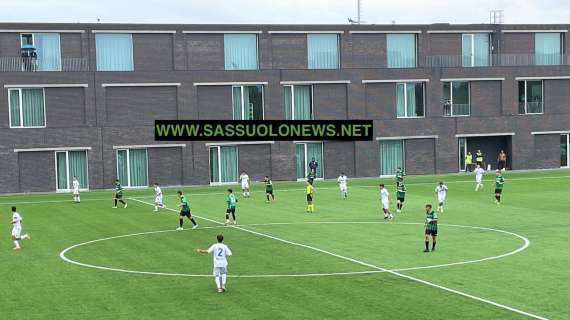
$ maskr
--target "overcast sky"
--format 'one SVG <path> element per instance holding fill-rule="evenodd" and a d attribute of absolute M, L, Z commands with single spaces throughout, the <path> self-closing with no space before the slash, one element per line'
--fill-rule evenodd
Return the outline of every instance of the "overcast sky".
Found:
<path fill-rule="evenodd" d="M 356 0 L 171 0 L 0 0 L 0 22 L 76 22 L 93 23 L 99 17 L 103 23 L 245 23 L 251 24 L 264 23 L 343 24 L 347 22 L 347 17 L 356 17 Z M 442 22 L 457 23 L 489 23 L 489 10 L 504 9 L 505 23 L 570 23 L 570 0 L 510 0 L 472 0 L 468 1 L 454 0 L 363 0 L 363 18 L 367 23 L 388 24 L 394 21 L 399 24 L 414 23 L 418 24 Z"/>

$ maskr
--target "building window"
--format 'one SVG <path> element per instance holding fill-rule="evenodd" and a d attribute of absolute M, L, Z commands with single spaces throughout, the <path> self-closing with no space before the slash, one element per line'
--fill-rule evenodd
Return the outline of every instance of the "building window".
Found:
<path fill-rule="evenodd" d="M 402 168 L 402 170 L 405 170 L 404 144 L 404 140 L 381 140 L 379 147 L 379 161 L 380 159 L 379 168 L 380 176 L 386 176 L 395 175 L 398 168 Z"/>
<path fill-rule="evenodd" d="M 46 126 L 45 116 L 45 112 L 44 89 L 27 89 L 24 88 L 20 89 L 8 89 L 9 102 L 10 126 L 12 128 L 42 128 Z"/>
<path fill-rule="evenodd" d="M 296 143 L 296 176 L 298 180 L 305 179 L 308 175 L 310 171 L 309 167 L 309 163 L 314 159 L 318 164 L 316 174 L 316 178 L 324 178 L 323 166 L 324 168 L 323 158 L 323 143 L 319 142 L 307 142 L 305 143 Z"/>
<path fill-rule="evenodd" d="M 72 189 L 73 177 L 77 177 L 80 184 L 80 189 L 88 189 L 88 174 L 87 151 L 82 150 L 80 151 L 59 151 L 55 153 L 56 163 L 56 187 L 57 191 L 68 191 Z"/>
<path fill-rule="evenodd" d="M 387 34 L 387 64 L 388 68 L 416 68 L 416 34 Z"/>
<path fill-rule="evenodd" d="M 454 81 L 452 82 L 444 82 L 443 87 L 444 91 L 443 116 L 470 116 L 470 103 L 469 82 L 461 81 Z"/>
<path fill-rule="evenodd" d="M 226 70 L 258 70 L 257 38 L 257 34 L 224 34 L 224 62 Z"/>
<path fill-rule="evenodd" d="M 339 38 L 337 34 L 307 34 L 307 41 L 308 63 L 308 69 L 339 69 L 339 56 L 338 52 L 339 47 L 338 40 Z"/>
<path fill-rule="evenodd" d="M 263 95 L 263 85 L 252 85 L 250 86 L 232 86 L 233 120 L 264 120 Z"/>
<path fill-rule="evenodd" d="M 23 59 L 23 71 L 61 71 L 60 37 L 58 33 L 25 33 L 20 35 L 21 43 L 21 47 L 26 55 Z"/>
<path fill-rule="evenodd" d="M 238 179 L 238 154 L 236 146 L 213 146 L 209 148 L 210 172 L 210 184 L 223 184 L 236 183 Z"/>
<path fill-rule="evenodd" d="M 415 118 L 424 116 L 424 86 L 422 82 L 405 82 L 403 83 L 396 83 L 397 98 L 396 100 L 397 118 Z"/>
<path fill-rule="evenodd" d="M 132 34 L 124 33 L 126 34 L 111 34 L 99 33 L 95 35 L 96 43 L 96 55 L 97 71 L 134 71 L 133 62 L 133 49 Z"/>
<path fill-rule="evenodd" d="M 535 33 L 535 63 L 538 65 L 557 65 L 561 64 L 562 52 L 562 48 L 561 33 Z"/>
<path fill-rule="evenodd" d="M 523 81 L 519 81 L 519 114 L 541 114 L 544 112 L 543 93 L 543 80 L 525 80 Z"/>
<path fill-rule="evenodd" d="M 147 149 L 117 149 L 117 179 L 119 179 L 120 183 L 127 187 L 144 187 L 148 186 L 148 166 Z"/>
<path fill-rule="evenodd" d="M 570 167 L 570 134 L 562 134 L 560 138 L 561 159 L 561 167 L 566 167 L 566 168 Z"/>
<path fill-rule="evenodd" d="M 288 85 L 284 87 L 284 106 L 285 118 L 288 120 L 313 120 L 312 85 Z"/>
<path fill-rule="evenodd" d="M 489 55 L 490 49 L 489 43 L 490 37 L 488 33 L 477 33 L 473 34 L 462 34 L 462 55 L 463 67 L 489 66 Z"/>
<path fill-rule="evenodd" d="M 467 139 L 464 137 L 460 137 L 459 139 L 458 137 L 458 142 L 459 150 L 458 148 L 459 162 L 459 171 L 465 171 L 469 170 L 469 172 L 471 168 L 467 168 L 465 161 L 465 157 L 467 154 Z"/>

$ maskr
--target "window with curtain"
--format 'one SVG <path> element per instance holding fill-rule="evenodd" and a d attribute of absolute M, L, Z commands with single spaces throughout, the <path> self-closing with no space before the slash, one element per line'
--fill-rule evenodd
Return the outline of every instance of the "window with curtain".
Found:
<path fill-rule="evenodd" d="M 560 136 L 561 166 L 562 167 L 569 167 L 570 158 L 569 147 L 570 143 L 569 134 L 563 134 Z"/>
<path fill-rule="evenodd" d="M 319 142 L 308 142 L 306 143 L 300 143 L 296 144 L 296 173 L 297 179 L 305 179 L 310 171 L 309 164 L 314 157 L 318 164 L 316 178 L 324 178 L 323 169 L 324 165 L 323 160 L 323 144 Z"/>
<path fill-rule="evenodd" d="M 258 69 L 257 40 L 257 34 L 224 34 L 224 64 L 226 70 L 254 70 Z"/>
<path fill-rule="evenodd" d="M 395 175 L 398 167 L 399 167 L 405 170 L 404 144 L 404 140 L 381 140 L 379 150 L 380 170 L 380 176 Z"/>
<path fill-rule="evenodd" d="M 77 177 L 81 189 L 87 189 L 88 187 L 87 151 L 81 150 L 79 151 L 60 151 L 56 152 L 56 170 L 57 190 L 70 190 L 72 186 L 73 177 Z"/>
<path fill-rule="evenodd" d="M 263 120 L 264 115 L 263 106 L 263 85 L 252 85 L 250 86 L 236 86 L 232 87 L 232 92 L 233 120 Z"/>
<path fill-rule="evenodd" d="M 96 45 L 96 57 L 97 71 L 134 71 L 133 56 L 133 49 L 132 34 L 124 33 L 126 34 L 112 34 L 98 33 L 95 35 Z"/>
<path fill-rule="evenodd" d="M 388 68 L 416 68 L 416 34 L 387 34 L 387 64 Z"/>
<path fill-rule="evenodd" d="M 396 84 L 396 102 L 397 118 L 409 118 L 424 117 L 424 86 L 422 82 L 405 82 Z"/>
<path fill-rule="evenodd" d="M 209 149 L 210 159 L 210 182 L 214 184 L 235 183 L 238 179 L 238 163 L 237 146 L 214 146 Z"/>
<path fill-rule="evenodd" d="M 36 49 L 37 59 L 33 70 L 42 71 L 61 71 L 60 37 L 59 33 L 35 33 L 31 34 L 21 34 L 21 46 L 31 45 Z"/>
<path fill-rule="evenodd" d="M 522 81 L 519 81 L 518 87 L 519 89 L 519 114 L 540 114 L 544 112 L 543 93 L 543 84 L 542 80 L 526 80 Z"/>
<path fill-rule="evenodd" d="M 284 87 L 284 112 L 286 120 L 313 120 L 312 92 L 312 85 L 289 85 Z"/>
<path fill-rule="evenodd" d="M 9 89 L 8 93 L 9 99 L 10 121 L 10 127 L 15 128 L 30 128 L 45 127 L 46 124 L 45 119 L 44 93 L 44 89 L 31 88 L 29 89 L 23 88 L 21 89 Z"/>
<path fill-rule="evenodd" d="M 561 64 L 561 53 L 562 55 L 561 46 L 561 33 L 535 33 L 535 63 L 538 65 L 557 65 Z"/>
<path fill-rule="evenodd" d="M 469 86 L 469 82 L 463 81 L 454 81 L 452 82 L 443 82 L 443 94 L 444 98 L 443 113 L 444 116 L 470 116 L 470 105 Z"/>
<path fill-rule="evenodd" d="M 339 68 L 339 38 L 337 34 L 307 34 L 307 42 L 308 64 L 308 69 L 335 69 Z"/>
<path fill-rule="evenodd" d="M 463 66 L 466 67 L 485 66 L 489 66 L 489 55 L 490 51 L 489 38 L 489 33 L 476 33 L 474 34 L 462 34 L 462 46 Z"/>
<path fill-rule="evenodd" d="M 143 187 L 148 186 L 148 164 L 147 149 L 121 149 L 117 151 L 117 179 L 119 179 L 120 183 L 128 187 Z"/>

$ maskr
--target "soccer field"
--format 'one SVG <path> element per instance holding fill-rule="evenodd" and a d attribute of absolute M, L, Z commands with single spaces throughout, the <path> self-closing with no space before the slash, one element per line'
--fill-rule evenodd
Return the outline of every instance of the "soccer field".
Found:
<path fill-rule="evenodd" d="M 251 198 L 243 198 L 238 186 L 231 186 L 239 196 L 236 226 L 225 227 L 225 187 L 183 187 L 200 227 L 194 231 L 187 220 L 183 231 L 174 231 L 178 225 L 176 188 L 164 188 L 166 210 L 153 212 L 153 189 L 125 190 L 128 208 L 112 209 L 112 191 L 83 193 L 81 205 L 72 203 L 70 194 L 43 194 L 0 196 L 0 209 L 5 221 L 0 242 L 0 319 L 382 319 L 569 319 L 570 259 L 568 254 L 570 215 L 570 172 L 562 170 L 530 172 L 506 172 L 502 205 L 494 204 L 494 174 L 486 174 L 482 191 L 474 192 L 474 176 L 466 175 L 406 177 L 407 194 L 403 213 L 395 214 L 394 221 L 384 222 L 380 209 L 378 183 L 386 183 L 392 199 L 391 209 L 395 213 L 395 184 L 393 179 L 358 179 L 349 182 L 349 199 L 342 201 L 335 181 L 316 181 L 315 213 L 306 214 L 304 187 L 301 183 L 275 183 L 276 202 L 266 205 L 263 183 L 254 184 Z M 438 251 L 425 253 L 423 235 L 426 203 L 436 204 L 434 189 L 440 179 L 449 187 L 445 211 L 439 215 Z M 212 256 L 195 253 L 195 248 L 208 248 L 220 232 L 234 253 L 229 259 L 227 293 L 217 294 L 212 276 Z M 13 252 L 9 222 L 11 205 L 16 205 L 23 218 L 23 231 L 32 235 L 32 241 L 22 241 L 22 250 Z"/>

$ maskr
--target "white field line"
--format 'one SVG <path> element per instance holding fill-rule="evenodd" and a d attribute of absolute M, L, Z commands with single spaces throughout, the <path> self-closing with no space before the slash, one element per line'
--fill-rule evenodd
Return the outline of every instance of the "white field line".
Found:
<path fill-rule="evenodd" d="M 32 201 L 0 202 L 0 205 L 34 204 L 49 203 L 59 203 L 74 202 L 71 198 L 70 200 L 44 200 Z M 515 181 L 533 180 L 552 179 L 557 179 L 570 178 L 570 175 L 567 176 L 541 177 L 509 178 L 506 182 Z M 221 195 L 226 195 L 226 192 L 205 192 L 203 193 L 185 193 L 189 196 L 198 196 Z M 103 198 L 83 199 L 82 202 L 87 201 L 113 201 L 112 197 L 107 198 Z M 446 184 L 461 183 L 475 183 L 474 179 L 470 180 L 459 180 L 446 182 Z M 301 188 L 295 188 L 291 189 L 277 189 L 278 192 L 298 192 L 304 190 Z M 414 185 L 437 185 L 433 182 L 419 182 L 415 183 L 406 183 L 407 186 Z M 129 198 L 135 200 L 138 199 L 145 199 L 154 198 L 154 196 L 138 196 L 134 197 Z M 370 186 L 362 185 L 353 186 L 353 187 L 360 188 L 376 188 L 379 187 L 374 185 Z M 335 186 L 333 187 L 319 187 L 318 190 L 337 189 L 339 188 Z M 250 191 L 253 193 L 264 193 L 263 189 L 258 191 Z M 162 197 L 176 197 L 175 193 L 170 195 L 165 195 Z M 493 181 L 492 179 L 482 181 Z M 181 189 L 185 189 L 187 187 L 181 187 Z"/>
<path fill-rule="evenodd" d="M 327 254 L 340 259 L 381 271 L 386 272 L 399 277 L 420 283 L 462 296 L 471 299 L 492 305 L 518 314 L 537 319 L 543 320 L 547 320 L 549 319 L 502 304 L 480 297 L 440 285 L 395 271 L 387 269 L 365 262 L 352 258 L 344 256 L 322 249 L 308 245 L 280 238 L 238 226 L 229 226 L 232 228 L 288 244 Z M 216 224 L 223 225 L 223 223 L 207 218 L 201 217 L 201 219 L 212 222 Z M 150 205 L 154 205 L 154 204 L 135 199 L 133 200 Z M 177 211 L 168 207 L 167 210 Z"/>

